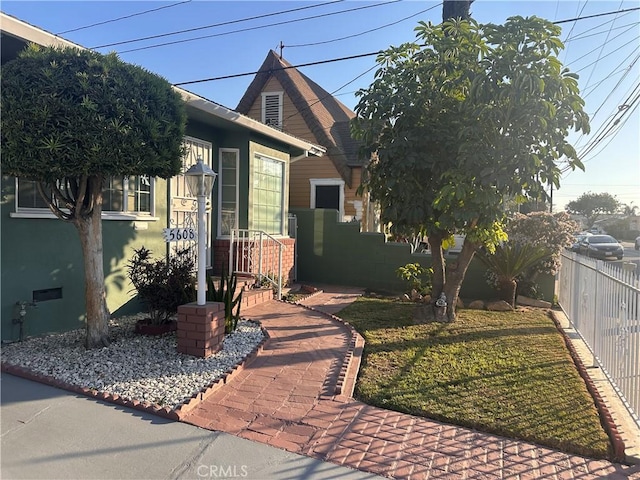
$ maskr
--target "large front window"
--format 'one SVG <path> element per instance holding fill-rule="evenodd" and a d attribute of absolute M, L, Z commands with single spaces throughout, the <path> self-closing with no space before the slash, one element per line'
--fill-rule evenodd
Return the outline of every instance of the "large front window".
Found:
<path fill-rule="evenodd" d="M 279 235 L 283 234 L 284 212 L 284 178 L 285 166 L 284 162 L 272 159 L 256 153 L 252 165 L 252 230 L 262 230 L 270 234 Z"/>

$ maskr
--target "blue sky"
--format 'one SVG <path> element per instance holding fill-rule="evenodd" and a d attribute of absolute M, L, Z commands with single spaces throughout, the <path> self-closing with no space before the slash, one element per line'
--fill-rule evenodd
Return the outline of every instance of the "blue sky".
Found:
<path fill-rule="evenodd" d="M 97 48 L 101 52 L 117 51 L 123 60 L 142 66 L 176 83 L 253 72 L 259 68 L 269 50 L 284 44 L 283 55 L 293 66 L 373 52 L 414 39 L 413 29 L 419 20 L 441 22 L 441 1 L 343 1 L 339 2 L 247 1 L 222 2 L 212 1 L 133 2 L 53 1 L 40 2 L 3 0 L 0 9 L 34 25 L 90 48 L 189 29 L 198 29 L 187 33 Z M 554 193 L 554 210 L 562 209 L 566 203 L 589 191 L 596 193 L 608 192 L 624 203 L 640 206 L 640 100 L 632 101 L 640 92 L 640 9 L 632 12 L 561 24 L 566 47 L 559 57 L 570 70 L 579 74 L 581 90 L 591 121 L 591 135 L 571 137 L 585 164 L 586 172 L 577 171 L 564 175 L 560 190 Z M 471 7 L 472 16 L 481 23 L 503 23 L 510 15 L 535 16 L 558 21 L 638 7 L 638 1 L 549 0 L 521 1 L 476 0 Z M 301 68 L 304 73 L 353 109 L 358 101 L 353 92 L 370 84 L 375 70 L 375 55 Z M 234 109 L 254 75 L 186 85 L 182 88 Z M 75 31 L 71 30 L 124 16 L 132 17 Z M 292 8 L 301 10 L 283 14 L 278 13 Z M 158 10 L 140 15 L 133 15 L 153 8 Z M 157 44 L 175 42 L 161 47 Z"/>

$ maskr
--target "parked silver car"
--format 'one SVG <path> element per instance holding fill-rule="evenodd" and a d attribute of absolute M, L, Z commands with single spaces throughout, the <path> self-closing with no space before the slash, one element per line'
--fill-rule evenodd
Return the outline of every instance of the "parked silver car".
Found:
<path fill-rule="evenodd" d="M 610 257 L 615 257 L 619 260 L 623 259 L 624 252 L 624 248 L 616 239 L 609 235 L 591 235 L 582 239 L 579 246 L 579 253 L 583 254 L 589 257 L 600 258 L 604 259 Z"/>
<path fill-rule="evenodd" d="M 640 236 L 639 236 L 637 237 L 636 237 L 634 246 L 635 248 L 635 250 L 640 250 Z"/>

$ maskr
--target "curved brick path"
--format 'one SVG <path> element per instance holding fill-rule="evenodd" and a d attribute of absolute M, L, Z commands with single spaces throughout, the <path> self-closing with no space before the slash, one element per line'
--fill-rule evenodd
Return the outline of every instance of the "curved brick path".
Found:
<path fill-rule="evenodd" d="M 251 308 L 245 315 L 250 318 L 260 321 L 272 337 L 264 351 L 246 368 L 187 415 L 183 421 L 208 429 L 218 430 L 330 462 L 389 477 L 400 478 L 486 479 L 499 478 L 528 479 L 640 479 L 640 465 L 631 467 L 562 453 L 551 449 L 365 405 L 346 396 L 333 395 L 345 355 L 348 351 L 351 333 L 347 327 L 319 312 L 280 302 L 271 302 Z M 311 307 L 334 314 L 355 299 L 359 292 L 341 290 L 317 294 L 304 302 Z"/>

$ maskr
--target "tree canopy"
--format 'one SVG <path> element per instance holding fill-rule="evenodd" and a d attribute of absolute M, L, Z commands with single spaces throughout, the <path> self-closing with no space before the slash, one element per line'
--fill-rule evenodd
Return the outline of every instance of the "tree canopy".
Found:
<path fill-rule="evenodd" d="M 618 211 L 621 206 L 620 202 L 612 195 L 608 193 L 596 193 L 588 192 L 583 194 L 575 200 L 568 203 L 565 208 L 567 212 L 574 214 L 585 216 L 588 227 L 591 227 L 598 218 L 600 216 L 604 214 L 612 214 Z"/>
<path fill-rule="evenodd" d="M 379 69 L 371 86 L 358 92 L 357 116 L 352 123 L 352 134 L 363 142 L 362 154 L 367 158 L 373 154 L 361 186 L 381 205 L 383 221 L 391 223 L 393 229 L 427 233 L 433 255 L 434 297 L 444 290 L 449 301 L 449 319 L 455 318 L 455 304 L 464 275 L 476 249 L 482 244 L 490 247 L 506 237 L 500 227 L 506 198 L 527 199 L 545 196 L 545 184 L 559 187 L 560 171 L 556 163 L 562 158 L 570 168 L 584 168 L 567 138 L 570 130 L 589 132 L 588 116 L 584 111 L 576 76 L 563 67 L 557 56 L 563 45 L 559 38 L 560 27 L 537 17 L 510 17 L 504 25 L 479 24 L 473 20 L 451 20 L 438 25 L 420 22 L 416 30 L 416 42 L 390 48 L 378 56 Z M 465 243 L 455 265 L 445 266 L 441 245 L 454 233 L 466 234 Z"/>
<path fill-rule="evenodd" d="M 56 216 L 73 223 L 78 230 L 84 259 L 87 318 L 87 348 L 108 344 L 108 314 L 105 298 L 101 219 L 103 186 L 109 178 L 121 178 L 131 175 L 147 175 L 168 178 L 180 172 L 184 152 L 183 139 L 186 122 L 186 112 L 183 100 L 166 80 L 139 67 L 122 62 L 115 54 L 104 55 L 86 50 L 29 45 L 18 58 L 2 66 L 1 83 L 1 136 L 3 173 L 38 182 L 39 190 Z"/>
<path fill-rule="evenodd" d="M 116 176 L 145 174 L 165 178 L 175 175 L 181 167 L 182 149 L 186 112 L 180 95 L 172 89 L 166 80 L 137 66 L 122 62 L 115 53 L 104 55 L 86 50 L 37 46 L 32 44 L 15 60 L 2 67 L 2 164 L 4 173 L 38 181 L 50 182 L 67 177 L 80 177 L 84 175 Z"/>

